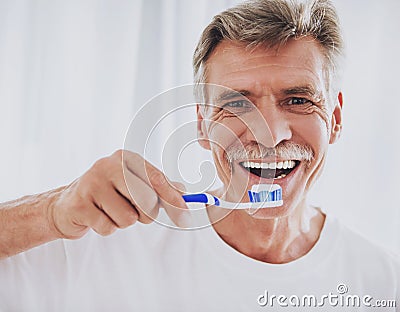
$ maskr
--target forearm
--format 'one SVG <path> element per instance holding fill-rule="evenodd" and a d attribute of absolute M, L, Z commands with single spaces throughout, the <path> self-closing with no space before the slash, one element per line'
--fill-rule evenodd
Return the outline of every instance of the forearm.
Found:
<path fill-rule="evenodd" d="M 20 199 L 0 204 L 0 259 L 8 257 L 61 237 L 61 235 L 51 222 L 50 207 L 57 195 L 64 187 L 41 194 L 26 196 Z"/>

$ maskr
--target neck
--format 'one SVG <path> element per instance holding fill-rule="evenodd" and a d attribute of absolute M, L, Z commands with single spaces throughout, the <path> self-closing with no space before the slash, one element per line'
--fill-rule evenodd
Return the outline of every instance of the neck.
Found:
<path fill-rule="evenodd" d="M 304 199 L 290 214 L 281 217 L 277 217 L 269 219 L 257 219 L 249 215 L 246 211 L 238 210 L 233 211 L 217 222 L 213 224 L 214 229 L 225 242 L 243 254 L 260 261 L 277 264 L 289 262 L 295 260 L 308 253 L 316 243 L 320 235 L 325 218 L 324 214 L 319 209 L 309 206 Z"/>

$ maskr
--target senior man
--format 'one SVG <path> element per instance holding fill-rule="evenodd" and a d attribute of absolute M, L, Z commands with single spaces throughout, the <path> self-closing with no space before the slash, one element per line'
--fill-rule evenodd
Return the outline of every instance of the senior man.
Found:
<path fill-rule="evenodd" d="M 194 311 L 244 311 L 262 309 L 277 310 L 297 309 L 301 311 L 314 310 L 395 311 L 395 301 L 400 299 L 400 265 L 395 257 L 356 234 L 318 208 L 311 206 L 307 201 L 308 192 L 322 171 L 329 145 L 338 140 L 342 126 L 342 95 L 338 88 L 337 70 L 342 52 L 342 40 L 335 9 L 328 0 L 313 0 L 304 2 L 276 0 L 255 0 L 237 6 L 217 15 L 204 31 L 194 54 L 194 70 L 196 82 L 224 86 L 233 91 L 211 107 L 202 104 L 197 107 L 199 144 L 212 152 L 216 167 L 224 186 L 213 193 L 231 201 L 245 201 L 243 191 L 253 184 L 271 180 L 261 168 L 268 162 L 269 168 L 287 168 L 276 173 L 273 180 L 283 187 L 283 206 L 258 210 L 253 213 L 241 210 L 232 211 L 211 226 L 195 231 L 178 231 L 152 222 L 162 206 L 177 226 L 182 226 L 187 207 L 182 198 L 181 184 L 169 182 L 162 172 L 136 154 L 119 151 L 97 162 L 81 177 L 70 184 L 49 192 L 2 204 L 0 212 L 0 311 Z M 257 115 L 269 126 L 267 132 Z M 123 174 L 123 165 L 129 187 L 130 195 Z M 108 236 L 119 228 L 127 228 Z"/>

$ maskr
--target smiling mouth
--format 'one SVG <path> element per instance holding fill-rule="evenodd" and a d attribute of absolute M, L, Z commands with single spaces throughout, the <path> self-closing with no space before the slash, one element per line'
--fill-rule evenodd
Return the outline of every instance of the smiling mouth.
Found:
<path fill-rule="evenodd" d="M 239 163 L 244 169 L 253 174 L 259 177 L 269 179 L 280 179 L 285 177 L 293 171 L 301 162 L 297 160 L 284 160 L 286 161 L 274 162 L 260 162 L 244 161 Z"/>

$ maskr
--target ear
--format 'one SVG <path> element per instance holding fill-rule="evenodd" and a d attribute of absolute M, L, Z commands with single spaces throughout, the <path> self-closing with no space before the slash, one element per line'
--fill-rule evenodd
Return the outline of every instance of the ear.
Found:
<path fill-rule="evenodd" d="M 338 101 L 332 113 L 331 125 L 330 138 L 329 143 L 332 144 L 336 142 L 340 137 L 340 136 L 342 129 L 342 114 L 343 100 L 343 96 L 341 92 L 339 92 L 338 95 L 337 99 Z"/>
<path fill-rule="evenodd" d="M 198 141 L 201 147 L 205 148 L 203 149 L 211 150 L 210 142 L 209 142 L 205 119 L 204 118 L 204 108 L 203 108 L 198 104 L 196 105 L 197 121 L 197 133 Z"/>

